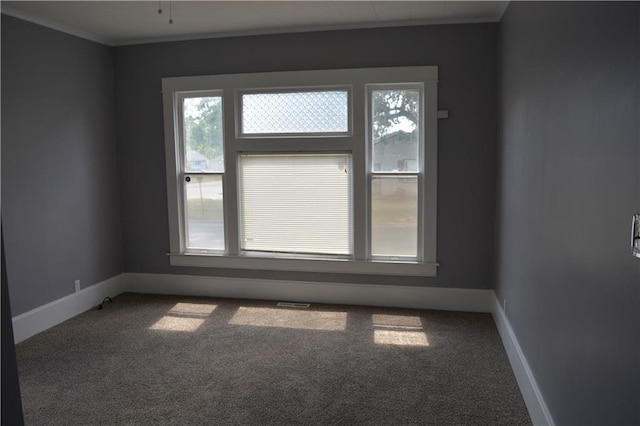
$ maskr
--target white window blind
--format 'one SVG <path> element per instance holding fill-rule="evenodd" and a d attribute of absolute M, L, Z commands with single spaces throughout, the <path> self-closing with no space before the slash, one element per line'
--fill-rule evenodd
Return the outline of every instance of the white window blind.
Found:
<path fill-rule="evenodd" d="M 335 255 L 352 255 L 351 202 L 351 154 L 249 154 L 241 155 L 239 165 L 241 213 L 240 222 L 242 237 L 241 242 L 242 250 L 247 251 Z"/>

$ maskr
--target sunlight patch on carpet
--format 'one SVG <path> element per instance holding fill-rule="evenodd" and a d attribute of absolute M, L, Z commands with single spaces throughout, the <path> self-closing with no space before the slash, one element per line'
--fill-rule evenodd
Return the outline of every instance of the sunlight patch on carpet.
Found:
<path fill-rule="evenodd" d="M 177 317 L 169 316 L 165 316 L 158 321 L 149 328 L 152 330 L 174 331 L 189 332 L 194 332 L 204 323 L 204 319 L 190 318 Z"/>
<path fill-rule="evenodd" d="M 171 314 L 177 314 L 200 315 L 204 315 L 208 316 L 216 309 L 217 305 L 209 304 L 182 303 L 181 303 L 178 303 L 168 311 Z"/>
<path fill-rule="evenodd" d="M 159 320 L 150 327 L 151 330 L 175 331 L 188 332 L 194 332 L 204 323 L 205 319 L 213 313 L 217 306 L 212 304 L 181 303 L 177 303 L 168 311 L 166 315 Z"/>
<path fill-rule="evenodd" d="M 318 330 L 335 331 L 344 331 L 346 328 L 347 316 L 347 312 L 304 311 L 269 308 L 240 307 L 234 316 L 229 322 L 229 324 L 236 325 L 274 327 L 300 329 Z"/>
<path fill-rule="evenodd" d="M 374 343 L 381 345 L 416 346 L 429 346 L 428 340 L 423 328 L 421 318 L 418 316 L 392 315 L 372 314 L 372 323 L 374 330 Z"/>
<path fill-rule="evenodd" d="M 412 331 L 377 330 L 374 330 L 374 343 L 382 345 L 418 346 L 429 346 L 427 338 L 424 332 Z"/>

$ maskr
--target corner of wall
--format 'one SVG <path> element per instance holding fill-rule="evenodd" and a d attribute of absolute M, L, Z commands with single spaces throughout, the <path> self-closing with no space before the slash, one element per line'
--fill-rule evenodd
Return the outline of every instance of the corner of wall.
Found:
<path fill-rule="evenodd" d="M 534 425 L 554 425 L 552 417 L 543 398 L 534 376 L 507 317 L 496 295 L 494 299 L 493 310 L 493 315 L 495 323 L 501 338 L 510 363 L 530 416 Z"/>

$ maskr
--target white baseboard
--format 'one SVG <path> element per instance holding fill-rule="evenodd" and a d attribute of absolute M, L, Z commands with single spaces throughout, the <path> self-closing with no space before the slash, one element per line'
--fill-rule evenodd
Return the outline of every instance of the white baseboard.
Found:
<path fill-rule="evenodd" d="M 15 344 L 23 341 L 34 335 L 65 321 L 100 304 L 106 296 L 113 297 L 124 291 L 124 278 L 122 274 L 116 276 L 54 301 L 12 318 L 14 338 Z"/>
<path fill-rule="evenodd" d="M 493 290 L 421 287 L 296 281 L 176 275 L 125 273 L 125 289 L 130 292 L 162 294 L 258 299 L 315 303 L 344 304 L 447 310 L 458 311 L 493 312 Z"/>
<path fill-rule="evenodd" d="M 14 341 L 18 343 L 32 336 L 67 320 L 98 305 L 106 296 L 113 297 L 125 291 L 138 293 L 256 299 L 317 303 L 365 305 L 425 309 L 482 312 L 492 312 L 493 290 L 439 288 L 359 284 L 293 281 L 157 274 L 124 273 L 17 316 L 13 318 Z"/>
<path fill-rule="evenodd" d="M 531 418 L 534 425 L 545 425 L 553 426 L 554 424 L 552 417 L 545 403 L 532 372 L 524 355 L 507 317 L 497 298 L 494 295 L 493 306 L 493 317 L 500 335 L 513 371 Z"/>

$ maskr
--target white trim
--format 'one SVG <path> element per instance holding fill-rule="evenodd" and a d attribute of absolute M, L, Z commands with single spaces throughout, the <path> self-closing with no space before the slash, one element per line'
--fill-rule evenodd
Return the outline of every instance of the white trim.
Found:
<path fill-rule="evenodd" d="M 360 305 L 475 312 L 492 312 L 493 290 L 401 286 L 320 282 L 289 281 L 243 278 L 214 277 L 160 274 L 125 273 L 125 287 L 127 291 L 143 293 L 271 300 L 308 303 L 349 304 Z"/>
<path fill-rule="evenodd" d="M 307 272 L 342 273 L 352 274 L 428 276 L 436 276 L 438 263 L 376 261 L 336 260 L 320 259 L 288 258 L 217 255 L 211 255 L 195 253 L 187 253 L 183 254 L 168 254 L 171 266 L 200 267 L 238 269 L 271 270 Z"/>
<path fill-rule="evenodd" d="M 29 22 L 54 30 L 87 40 L 113 47 L 117 45 L 111 40 L 98 35 L 73 28 L 28 14 L 23 12 L 13 10 L 4 4 L 1 5 L 1 13 Z"/>
<path fill-rule="evenodd" d="M 493 315 L 495 323 L 502 340 L 513 371 L 531 418 L 534 425 L 554 425 L 552 417 L 545 403 L 533 374 L 523 353 L 516 336 L 496 296 L 494 294 L 493 307 Z"/>
<path fill-rule="evenodd" d="M 346 68 L 325 70 L 319 69 L 296 71 L 284 71 L 252 73 L 221 74 L 162 78 L 162 92 L 200 92 L 215 91 L 227 89 L 235 90 L 240 88 L 267 89 L 282 87 L 295 88 L 375 84 L 380 83 L 393 83 L 397 84 L 422 82 L 426 84 L 438 82 L 438 66 L 407 66 L 403 67 L 353 68 Z M 170 103 L 165 106 L 172 111 L 174 106 Z M 236 102 L 232 96 L 230 104 Z"/>
<path fill-rule="evenodd" d="M 16 344 L 45 330 L 63 322 L 92 308 L 100 304 L 105 297 L 113 297 L 123 292 L 125 280 L 123 274 L 120 274 L 94 285 L 19 315 L 12 319 L 13 324 L 14 340 Z"/>

